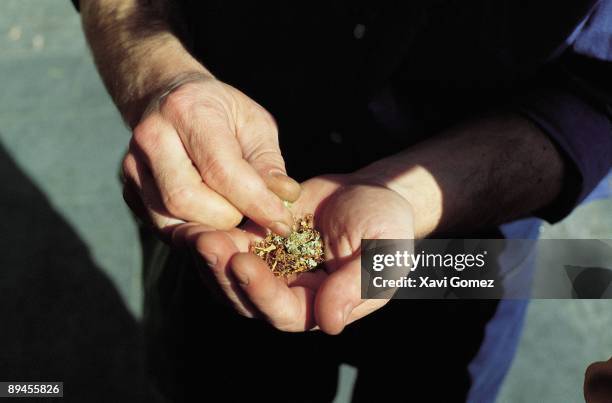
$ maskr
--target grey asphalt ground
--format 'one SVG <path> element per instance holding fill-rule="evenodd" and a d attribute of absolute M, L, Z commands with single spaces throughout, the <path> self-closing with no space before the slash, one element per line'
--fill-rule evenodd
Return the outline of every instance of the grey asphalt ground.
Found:
<path fill-rule="evenodd" d="M 0 202 L 3 215 L 0 236 L 0 314 L 16 320 L 40 318 L 40 325 L 15 324 L 15 332 L 22 340 L 10 346 L 0 346 L 0 358 L 28 357 L 22 373 L 45 376 L 25 366 L 39 367 L 58 358 L 52 350 L 57 348 L 69 355 L 84 355 L 96 363 L 95 349 L 102 350 L 109 368 L 82 368 L 77 357 L 72 359 L 73 367 L 65 372 L 66 383 L 81 371 L 90 371 L 94 374 L 114 373 L 119 382 L 124 371 L 136 371 L 141 365 L 137 321 L 142 312 L 141 259 L 136 228 L 122 200 L 117 175 L 119 162 L 130 138 L 97 75 L 80 30 L 79 19 L 68 0 L 2 0 L 0 19 L 0 176 L 2 182 Z M 498 402 L 581 402 L 584 369 L 591 362 L 612 357 L 612 301 L 541 300 L 531 303 L 518 354 L 499 396 Z M 544 227 L 543 234 L 548 237 L 612 238 L 612 201 L 604 200 L 582 207 L 560 224 Z M 347 401 L 354 370 L 345 368 L 337 402 Z M 72 327 L 59 329 L 48 320 L 53 314 L 67 316 Z M 1 306 L 12 296 L 20 301 L 18 312 L 9 312 Z M 86 338 L 78 332 L 94 319 L 98 325 Z M 55 281 L 57 295 L 48 293 L 48 288 L 37 286 L 41 281 Z M 89 314 L 70 314 L 73 305 L 87 307 Z M 36 294 L 47 302 L 36 306 L 29 297 Z M 33 350 L 41 355 L 31 358 Z"/>

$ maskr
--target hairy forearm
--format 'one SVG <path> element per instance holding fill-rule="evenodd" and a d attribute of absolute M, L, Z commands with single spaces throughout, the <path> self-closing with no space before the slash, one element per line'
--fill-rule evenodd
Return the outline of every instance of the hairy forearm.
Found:
<path fill-rule="evenodd" d="M 415 211 L 415 232 L 417 237 L 422 238 L 434 233 L 448 233 L 472 231 L 498 224 L 527 215 L 551 203 L 559 194 L 564 173 L 564 161 L 550 139 L 529 121 L 517 116 L 506 115 L 489 117 L 453 129 L 403 152 L 375 163 L 361 170 L 361 174 L 398 192 L 410 202 Z"/>
<path fill-rule="evenodd" d="M 194 59 L 171 30 L 162 10 L 156 5 L 163 2 L 135 0 L 80 0 L 83 27 L 98 69 L 110 94 L 127 123 L 132 127 L 137 123 L 150 100 L 179 76 L 195 73 L 213 77 L 198 61 Z"/>

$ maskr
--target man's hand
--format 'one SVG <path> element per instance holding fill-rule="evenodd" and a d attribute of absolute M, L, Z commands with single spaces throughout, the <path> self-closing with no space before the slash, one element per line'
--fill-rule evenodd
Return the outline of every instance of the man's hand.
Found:
<path fill-rule="evenodd" d="M 144 2 L 136 0 L 80 0 L 83 26 L 101 77 L 124 119 L 134 133 L 123 168 L 126 181 L 125 198 L 136 213 L 162 230 L 183 221 L 192 221 L 223 229 L 231 228 L 239 223 L 243 215 L 280 234 L 286 234 L 292 222 L 291 213 L 283 206 L 282 199 L 292 201 L 299 196 L 299 185 L 285 175 L 284 163 L 279 150 L 276 125 L 268 112 L 241 92 L 219 81 L 197 60 L 188 52 L 169 26 L 165 2 Z"/>
<path fill-rule="evenodd" d="M 299 184 L 286 176 L 284 162 L 279 148 L 277 129 L 272 116 L 261 106 L 236 89 L 213 78 L 202 78 L 184 84 L 170 92 L 153 111 L 147 114 L 135 128 L 129 150 L 123 164 L 123 170 L 126 181 L 126 200 L 136 212 L 146 216 L 161 231 L 184 221 L 202 223 L 218 229 L 228 229 L 236 227 L 244 214 L 260 225 L 282 235 L 288 235 L 293 220 L 291 214 L 283 204 L 282 200 L 295 201 L 300 193 Z"/>
<path fill-rule="evenodd" d="M 558 196 L 564 167 L 561 157 L 547 136 L 527 121 L 514 115 L 502 115 L 479 120 L 452 129 L 403 152 L 376 162 L 350 175 L 318 177 L 303 183 L 302 194 L 293 208 L 296 215 L 315 212 L 315 225 L 322 233 L 326 246 L 326 269 L 303 274 L 286 282 L 273 276 L 262 260 L 248 252 L 249 245 L 262 233 L 257 226 L 249 225 L 244 230 L 216 231 L 195 224 L 184 224 L 173 233 L 175 240 L 182 240 L 194 250 L 196 261 L 209 263 L 201 270 L 208 283 L 216 285 L 242 314 L 249 316 L 262 316 L 279 329 L 293 331 L 306 330 L 318 326 L 324 331 L 332 334 L 340 332 L 347 323 L 360 318 L 384 305 L 384 301 L 372 300 L 360 301 L 360 279 L 359 248 L 361 238 L 422 239 L 433 233 L 478 230 L 526 215 L 552 202 Z"/>
<path fill-rule="evenodd" d="M 225 296 L 241 314 L 251 317 L 262 317 L 278 329 L 289 331 L 303 331 L 318 327 L 329 334 L 337 334 L 349 323 L 367 315 L 386 304 L 387 300 L 360 300 L 360 243 L 363 238 L 381 238 L 410 239 L 414 236 L 412 210 L 406 200 L 393 191 L 381 186 L 360 182 L 354 176 L 320 176 L 302 183 L 302 194 L 292 208 L 296 216 L 315 212 L 315 227 L 321 232 L 325 245 L 326 256 L 323 268 L 287 279 L 275 277 L 264 262 L 257 256 L 249 252 L 249 245 L 263 235 L 261 228 L 249 222 L 244 229 L 233 229 L 229 231 L 213 231 L 202 226 L 185 223 L 174 232 L 175 241 L 183 240 L 193 249 L 196 261 L 208 263 L 200 265 L 205 282 Z"/>

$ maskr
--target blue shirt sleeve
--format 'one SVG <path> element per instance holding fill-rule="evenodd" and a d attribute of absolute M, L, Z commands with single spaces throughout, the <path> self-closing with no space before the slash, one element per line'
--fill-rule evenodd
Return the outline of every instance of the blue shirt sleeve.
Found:
<path fill-rule="evenodd" d="M 517 102 L 517 110 L 531 120 L 550 136 L 566 159 L 566 173 L 561 196 L 552 204 L 536 214 L 550 222 L 555 222 L 563 218 L 592 191 L 612 168 L 612 0 L 604 0 L 598 4 L 569 37 L 564 50 L 541 74 L 539 85 L 532 91 L 520 97 Z"/>
<path fill-rule="evenodd" d="M 575 35 L 571 36 L 569 45 L 575 53 L 599 60 L 612 61 L 612 1 L 606 0 L 602 0 L 587 19 L 580 25 Z"/>

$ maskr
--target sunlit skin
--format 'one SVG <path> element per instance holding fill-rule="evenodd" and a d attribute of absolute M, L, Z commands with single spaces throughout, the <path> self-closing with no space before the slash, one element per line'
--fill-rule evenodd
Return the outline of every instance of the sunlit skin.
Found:
<path fill-rule="evenodd" d="M 262 228 L 250 223 L 242 229 L 219 231 L 193 224 L 186 224 L 176 229 L 174 235 L 174 242 L 185 242 L 214 264 L 199 266 L 207 278 L 207 270 L 212 272 L 215 282 L 239 312 L 250 317 L 262 317 L 276 327 L 286 331 L 303 331 L 318 327 L 329 334 L 337 334 L 348 324 L 383 306 L 387 300 L 361 300 L 360 295 L 360 266 L 359 251 L 361 239 L 394 238 L 414 238 L 411 207 L 406 200 L 395 192 L 380 185 L 356 182 L 354 177 L 346 175 L 317 177 L 303 183 L 301 196 L 292 207 L 292 211 L 298 216 L 308 213 L 315 213 L 315 227 L 321 231 L 325 244 L 325 263 L 321 269 L 289 278 L 275 277 L 264 262 L 258 257 L 249 252 L 249 244 L 261 238 Z"/>

